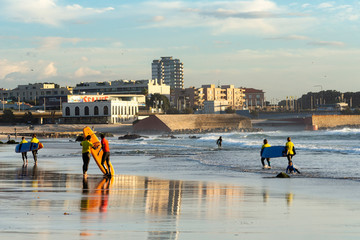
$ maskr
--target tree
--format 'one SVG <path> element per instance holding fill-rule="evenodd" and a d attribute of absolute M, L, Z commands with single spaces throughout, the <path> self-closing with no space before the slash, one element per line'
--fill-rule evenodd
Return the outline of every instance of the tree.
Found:
<path fill-rule="evenodd" d="M 194 112 L 194 110 L 192 108 L 188 107 L 186 107 L 183 111 L 184 114 L 193 114 Z"/>
<path fill-rule="evenodd" d="M 227 109 L 226 107 L 225 113 L 230 114 L 237 112 L 236 111 L 230 107 L 228 107 Z"/>
<path fill-rule="evenodd" d="M 12 110 L 8 109 L 5 109 L 2 116 L 2 122 L 7 123 L 14 123 L 15 121 L 15 117 Z"/>
<path fill-rule="evenodd" d="M 160 108 L 165 112 L 167 112 L 168 109 L 170 109 L 170 104 L 169 100 L 166 96 L 156 93 L 157 94 L 152 94 L 150 98 L 146 102 L 147 107 L 151 107 L 156 108 L 156 107 Z"/>
<path fill-rule="evenodd" d="M 170 108 L 165 112 L 168 114 L 179 114 L 180 113 L 178 109 L 173 107 L 174 108 Z"/>
<path fill-rule="evenodd" d="M 28 123 L 32 124 L 34 119 L 32 114 L 29 110 L 29 112 L 26 112 L 23 117 L 23 119 L 22 119 L 24 123 Z"/>

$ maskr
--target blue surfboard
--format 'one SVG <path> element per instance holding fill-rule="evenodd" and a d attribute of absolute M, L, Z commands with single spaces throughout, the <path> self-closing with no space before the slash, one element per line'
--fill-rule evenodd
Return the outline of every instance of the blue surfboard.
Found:
<path fill-rule="evenodd" d="M 283 146 L 274 146 L 270 147 L 267 147 L 263 149 L 262 156 L 264 158 L 273 158 L 282 157 L 286 157 L 287 149 Z"/>
<path fill-rule="evenodd" d="M 37 150 L 39 146 L 38 143 L 33 143 L 27 142 L 29 143 L 18 144 L 15 148 L 15 152 L 17 153 L 26 152 L 30 151 Z"/>

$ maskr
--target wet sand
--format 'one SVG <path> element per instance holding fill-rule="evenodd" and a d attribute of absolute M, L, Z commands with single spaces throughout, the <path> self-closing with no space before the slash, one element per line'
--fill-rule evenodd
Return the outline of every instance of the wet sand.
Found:
<path fill-rule="evenodd" d="M 149 164 L 144 157 L 138 156 L 123 156 L 120 161 L 113 161 L 117 174 L 110 180 L 104 179 L 93 162 L 90 166 L 88 179 L 83 179 L 81 172 L 81 162 L 78 144 L 72 145 L 63 143 L 71 153 L 64 155 L 60 152 L 56 158 L 50 157 L 59 145 L 55 142 L 45 142 L 46 146 L 39 154 L 39 166 L 34 166 L 30 153 L 28 166 L 23 166 L 19 155 L 13 152 L 13 146 L 7 145 L 0 146 L 0 239 L 7 239 L 183 239 L 328 239 L 358 239 L 360 235 L 360 220 L 359 186 L 357 182 L 344 180 L 286 179 L 267 178 L 239 173 L 239 177 L 235 179 L 212 179 L 207 176 L 197 176 L 198 180 L 190 180 L 180 173 L 165 176 L 159 172 L 135 172 L 136 164 Z M 128 174 L 132 171 L 137 174 Z"/>
<path fill-rule="evenodd" d="M 0 168 L 0 210 L 1 214 L 0 239 L 173 239 L 337 239 L 357 239 L 359 235 L 359 205 L 325 198 L 315 198 L 305 195 L 298 196 L 291 192 L 270 190 L 265 187 L 227 184 L 213 182 L 170 180 L 148 177 L 125 175 L 117 175 L 110 180 L 103 178 L 99 175 L 90 175 L 87 179 L 83 179 L 81 174 L 69 174 L 53 171 L 48 171 L 42 167 L 30 164 L 26 167 L 1 163 Z"/>

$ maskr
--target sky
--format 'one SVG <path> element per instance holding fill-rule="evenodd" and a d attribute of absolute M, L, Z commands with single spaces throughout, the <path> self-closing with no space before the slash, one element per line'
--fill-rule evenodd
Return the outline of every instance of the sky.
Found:
<path fill-rule="evenodd" d="M 187 1 L 183 0 L 175 1 L 107 0 L 100 1 L 88 0 L 0 0 L 0 88 L 12 89 L 21 84 L 44 82 L 52 82 L 65 86 L 75 86 L 78 82 L 97 81 L 111 81 L 121 79 L 151 79 L 151 62 L 163 56 L 171 56 L 181 60 L 184 65 L 184 87 L 199 87 L 204 84 L 229 85 L 261 89 L 265 92 L 266 100 L 271 102 L 283 99 L 287 96 L 299 97 L 308 92 L 317 92 L 321 90 L 360 91 L 359 77 L 360 73 L 360 1 L 272 0 L 211 1 L 207 0 Z"/>

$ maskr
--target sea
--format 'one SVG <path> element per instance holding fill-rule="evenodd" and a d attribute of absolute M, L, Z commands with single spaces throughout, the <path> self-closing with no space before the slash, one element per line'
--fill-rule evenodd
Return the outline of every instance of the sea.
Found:
<path fill-rule="evenodd" d="M 117 135 L 108 138 L 111 150 L 111 160 L 116 171 L 123 174 L 152 175 L 163 177 L 196 179 L 201 178 L 229 178 L 253 175 L 260 177 L 271 177 L 280 172 L 284 172 L 287 166 L 287 161 L 286 157 L 275 158 L 271 159 L 271 169 L 262 169 L 260 151 L 264 139 L 268 140 L 269 144 L 273 146 L 285 146 L 287 137 L 291 137 L 296 149 L 296 154 L 293 159 L 294 165 L 300 170 L 301 174 L 295 174 L 291 177 L 302 178 L 345 179 L 356 181 L 360 181 L 360 129 L 344 128 L 335 130 L 303 131 L 282 131 L 238 132 L 168 135 L 147 135 L 135 140 L 119 140 Z M 82 171 L 78 166 L 82 164 L 81 155 L 81 146 L 73 139 L 51 138 L 53 139 L 40 139 L 45 147 L 39 151 L 39 164 L 46 163 L 47 167 L 61 168 L 74 173 Z M 9 162 L 22 162 L 21 156 L 10 150 L 11 146 L 0 148 L 4 159 L 14 159 Z M 90 173 L 99 174 L 96 164 L 90 164 Z M 218 148 L 215 141 L 221 136 L 223 140 L 222 148 Z M 31 163 L 31 153 L 29 153 L 29 162 Z"/>
<path fill-rule="evenodd" d="M 127 156 L 152 156 L 150 162 L 156 164 L 146 164 L 144 169 L 140 166 L 141 171 L 179 172 L 188 175 L 211 175 L 235 177 L 242 173 L 268 177 L 285 170 L 287 166 L 287 157 L 275 158 L 271 159 L 272 169 L 263 169 L 260 160 L 260 150 L 264 139 L 268 140 L 269 144 L 273 146 L 284 146 L 287 141 L 287 137 L 291 137 L 297 151 L 293 159 L 294 165 L 302 172 L 293 177 L 307 178 L 350 179 L 356 181 L 360 180 L 359 162 L 360 148 L 360 129 L 343 128 L 338 130 L 302 131 L 279 131 L 245 132 L 211 133 L 195 135 L 176 135 L 171 137 L 163 136 L 150 136 L 136 140 L 121 140 L 111 139 L 112 151 L 112 156 L 119 157 L 119 161 Z M 223 142 L 221 149 L 217 147 L 216 141 L 221 135 Z"/>
<path fill-rule="evenodd" d="M 108 138 L 111 150 L 111 160 L 117 172 L 125 174 L 152 174 L 167 177 L 178 177 L 198 178 L 199 176 L 236 177 L 244 173 L 262 177 L 269 177 L 286 170 L 287 164 L 287 157 L 275 158 L 271 159 L 271 169 L 262 169 L 260 151 L 264 139 L 268 140 L 269 144 L 273 146 L 285 146 L 287 137 L 291 137 L 296 149 L 296 154 L 293 159 L 294 165 L 302 172 L 292 177 L 303 178 L 346 179 L 360 181 L 359 161 L 360 149 L 360 129 L 343 128 L 336 130 L 302 131 L 280 131 L 242 132 L 210 133 L 191 135 L 187 134 L 173 135 L 149 135 L 133 140 L 120 140 L 115 136 Z M 72 139 L 40 139 L 46 147 L 39 151 L 39 165 L 43 160 L 49 165 L 56 165 L 61 162 L 60 166 L 74 172 L 82 170 L 74 167 L 74 165 L 82 164 L 80 144 Z M 5 154 L 10 158 L 22 162 L 20 155 L 12 152 Z M 217 148 L 216 141 L 221 135 L 223 143 L 221 148 Z M 98 173 L 95 165 L 90 163 L 90 171 Z M 1 150 L 6 151 L 3 147 Z"/>

